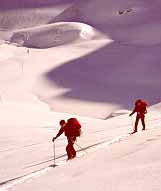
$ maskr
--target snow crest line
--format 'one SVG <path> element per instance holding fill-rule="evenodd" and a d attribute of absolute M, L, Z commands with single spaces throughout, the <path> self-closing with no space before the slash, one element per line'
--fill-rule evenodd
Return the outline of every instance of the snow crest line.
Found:
<path fill-rule="evenodd" d="M 4 186 L 0 187 L 0 191 L 6 191 L 15 185 L 20 184 L 26 181 L 27 180 L 32 179 L 34 177 L 40 176 L 42 174 L 52 169 L 54 167 L 49 167 L 45 168 L 41 170 L 35 172 L 28 175 L 26 175 L 23 177 L 19 178 L 16 180 L 14 180 L 9 183 L 8 183 Z"/>
<path fill-rule="evenodd" d="M 115 143 L 120 143 L 118 142 L 125 140 L 128 136 L 129 138 L 130 134 L 126 134 L 118 136 L 114 137 L 112 140 L 99 144 L 101 145 L 93 146 L 92 148 L 86 149 L 89 150 L 91 152 L 99 149 L 104 147 Z"/>
<path fill-rule="evenodd" d="M 42 175 L 43 174 L 53 169 L 53 166 L 50 166 L 45 168 L 32 173 L 24 176 L 20 178 L 19 178 L 16 180 L 11 181 L 10 183 L 6 183 L 6 185 L 2 186 L 0 186 L 0 191 L 6 191 L 12 187 L 18 184 L 24 183 L 24 182 L 28 180 L 32 180 L 32 178 L 35 178 Z M 131 135 L 127 134 L 124 134 L 124 135 L 114 137 L 112 140 L 99 144 L 101 145 L 94 146 L 91 148 L 85 149 L 89 151 L 87 152 L 92 152 L 99 149 L 104 147 L 115 143 L 119 143 L 119 142 L 124 140 Z M 61 161 L 55 164 L 57 165 L 58 165 L 58 166 L 63 164 L 67 161 L 66 160 L 62 160 L 64 161 Z M 83 154 L 84 151 L 80 151 L 83 153 L 78 154 L 78 158 L 79 157 L 86 154 Z"/>

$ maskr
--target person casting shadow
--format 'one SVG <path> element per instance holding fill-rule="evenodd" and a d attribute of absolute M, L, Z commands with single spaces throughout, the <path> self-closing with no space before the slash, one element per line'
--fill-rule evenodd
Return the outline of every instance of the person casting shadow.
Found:
<path fill-rule="evenodd" d="M 147 108 L 147 103 L 144 101 L 140 99 L 139 99 L 135 101 L 135 107 L 131 114 L 128 115 L 131 116 L 136 112 L 137 113 L 135 123 L 134 132 L 133 130 L 132 134 L 137 132 L 137 128 L 139 120 L 141 119 L 142 125 L 143 126 L 142 130 L 145 130 L 145 114 L 147 113 L 147 109 L 146 106 Z"/>
<path fill-rule="evenodd" d="M 64 121 L 66 120 L 61 120 L 59 123 L 61 127 L 58 133 L 52 140 L 54 142 L 64 131 L 66 138 L 67 136 L 68 143 L 66 147 L 67 157 L 68 155 L 68 160 L 72 159 L 76 157 L 76 152 L 74 148 L 74 144 L 76 140 L 76 137 L 80 136 L 81 126 L 76 118 L 71 118 L 67 120 L 67 122 Z"/>

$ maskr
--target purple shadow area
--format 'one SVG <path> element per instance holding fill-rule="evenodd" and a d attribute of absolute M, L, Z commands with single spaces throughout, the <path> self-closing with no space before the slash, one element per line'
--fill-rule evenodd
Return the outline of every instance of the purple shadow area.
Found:
<path fill-rule="evenodd" d="M 136 98 L 141 98 L 147 100 L 148 106 L 161 101 L 161 79 L 160 75 L 161 67 L 161 57 L 160 53 L 161 49 L 160 47 L 144 48 L 140 48 L 129 46 L 120 45 L 120 44 L 115 42 L 103 47 L 90 54 L 75 60 L 68 62 L 61 66 L 47 72 L 45 76 L 51 83 L 56 84 L 61 87 L 68 88 L 71 90 L 67 93 L 63 93 L 62 97 L 72 99 L 87 100 L 95 102 L 100 102 L 117 104 L 124 108 L 128 109 L 132 106 L 133 102 Z M 54 99 L 54 97 L 50 99 Z"/>
<path fill-rule="evenodd" d="M 33 8 L 46 7 L 51 6 L 64 4 L 77 2 L 77 0 L 1 0 L 0 3 L 0 10 L 16 9 L 21 8 Z"/>

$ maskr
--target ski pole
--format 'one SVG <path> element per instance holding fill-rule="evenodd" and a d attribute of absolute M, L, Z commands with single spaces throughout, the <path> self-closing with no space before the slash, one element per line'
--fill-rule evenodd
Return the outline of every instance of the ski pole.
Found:
<path fill-rule="evenodd" d="M 53 142 L 53 146 L 54 158 L 54 166 L 55 164 L 55 142 Z"/>
<path fill-rule="evenodd" d="M 89 153 L 80 146 L 76 143 L 75 143 L 77 146 L 78 147 L 82 150 L 87 154 Z"/>
<path fill-rule="evenodd" d="M 133 129 L 134 129 L 134 126 L 132 117 L 130 116 L 131 121 Z"/>
<path fill-rule="evenodd" d="M 130 117 L 132 125 L 133 128 L 133 120 L 131 116 Z"/>

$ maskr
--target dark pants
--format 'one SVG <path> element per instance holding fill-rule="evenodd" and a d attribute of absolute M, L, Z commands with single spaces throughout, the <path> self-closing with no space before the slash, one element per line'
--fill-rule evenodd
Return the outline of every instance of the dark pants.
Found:
<path fill-rule="evenodd" d="M 68 141 L 68 144 L 66 148 L 67 153 L 68 157 L 68 160 L 74 158 L 76 156 L 76 152 L 73 145 L 74 145 L 74 143 L 76 139 L 75 137 L 67 137 Z"/>
<path fill-rule="evenodd" d="M 137 114 L 135 123 L 135 127 L 134 131 L 137 132 L 137 128 L 139 120 L 141 119 L 142 125 L 143 126 L 142 130 L 145 130 L 145 122 L 144 118 L 145 118 L 144 114 Z"/>

